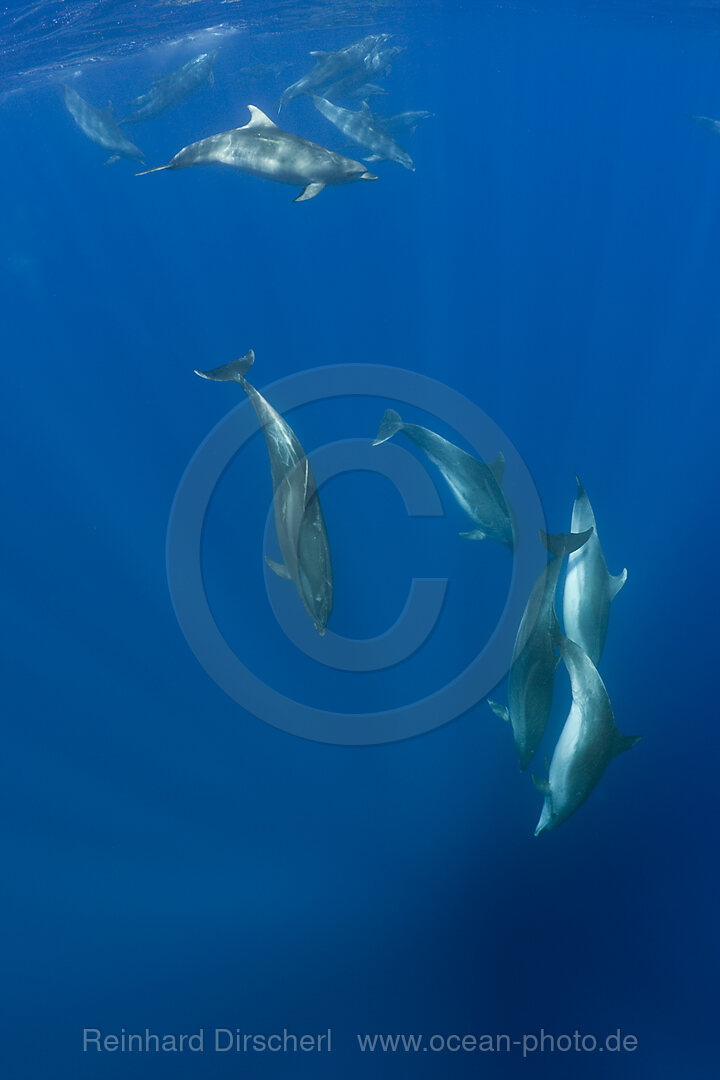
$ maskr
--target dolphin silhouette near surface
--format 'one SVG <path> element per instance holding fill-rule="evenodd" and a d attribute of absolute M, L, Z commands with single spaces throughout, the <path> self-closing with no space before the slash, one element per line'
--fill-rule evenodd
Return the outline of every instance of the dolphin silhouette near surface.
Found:
<path fill-rule="evenodd" d="M 145 156 L 142 150 L 134 144 L 118 125 L 115 119 L 113 106 L 111 101 L 104 110 L 97 109 L 85 100 L 71 87 L 63 84 L 62 89 L 65 106 L 77 125 L 89 139 L 111 154 L 105 164 L 111 164 L 121 158 L 126 158 L 145 163 Z"/>
<path fill-rule="evenodd" d="M 120 122 L 124 123 L 134 123 L 151 119 L 184 102 L 204 85 L 214 86 L 213 67 L 218 54 L 216 50 L 210 53 L 204 53 L 192 59 L 173 72 L 154 80 L 150 89 L 131 103 L 132 112 Z"/>
<path fill-rule="evenodd" d="M 541 532 L 541 538 L 552 556 L 536 581 L 523 614 L 514 647 L 509 676 L 507 707 L 488 699 L 491 709 L 504 720 L 510 723 L 521 770 L 526 768 L 538 750 L 546 729 L 552 705 L 555 673 L 560 659 L 555 650 L 563 638 L 555 609 L 555 594 L 564 557 L 587 543 L 592 533 L 592 528 L 580 533 L 551 535 Z"/>
<path fill-rule="evenodd" d="M 456 500 L 477 526 L 473 531 L 460 533 L 464 538 L 475 540 L 494 539 L 513 551 L 515 544 L 515 526 L 513 512 L 502 490 L 505 461 L 501 452 L 491 464 L 486 464 L 429 429 L 416 424 L 404 422 L 395 410 L 389 409 L 385 413 L 373 445 L 379 445 L 401 432 L 424 451 L 443 476 Z"/>
<path fill-rule="evenodd" d="M 605 686 L 595 666 L 585 652 L 572 640 L 564 637 L 560 644 L 561 655 L 569 674 L 572 692 L 572 705 L 550 762 L 547 780 L 533 776 L 535 786 L 546 796 L 535 832 L 537 836 L 560 825 L 579 809 L 595 788 L 611 760 L 640 741 L 640 735 L 624 736 L 618 730 Z"/>
<path fill-rule="evenodd" d="M 578 488 L 572 514 L 571 529 L 575 533 L 590 528 L 594 531 L 587 543 L 580 549 L 570 554 L 563 594 L 563 617 L 565 633 L 585 651 L 595 665 L 599 663 L 604 648 L 608 626 L 610 606 L 627 579 L 627 569 L 616 575 L 611 575 L 607 568 L 598 535 L 594 513 L 587 494 L 580 481 L 577 477 Z"/>
<path fill-rule="evenodd" d="M 303 190 L 294 201 L 298 202 L 312 199 L 328 185 L 344 185 L 361 180 L 376 180 L 377 176 L 367 171 L 365 165 L 290 133 L 282 131 L 257 107 L 250 105 L 251 120 L 243 127 L 223 132 L 189 145 L 178 152 L 167 164 L 138 173 L 140 175 L 167 170 L 176 170 L 203 164 L 223 164 L 261 178 L 285 184 L 301 186 Z"/>
<path fill-rule="evenodd" d="M 250 400 L 262 428 L 270 458 L 276 531 L 284 561 L 281 565 L 267 558 L 268 565 L 280 577 L 293 583 L 319 634 L 324 636 L 333 604 L 333 577 L 328 538 L 315 480 L 307 457 L 296 435 L 284 419 L 245 378 L 256 357 L 251 349 L 244 357 L 212 370 L 194 372 L 201 377 L 215 381 L 237 381 Z"/>

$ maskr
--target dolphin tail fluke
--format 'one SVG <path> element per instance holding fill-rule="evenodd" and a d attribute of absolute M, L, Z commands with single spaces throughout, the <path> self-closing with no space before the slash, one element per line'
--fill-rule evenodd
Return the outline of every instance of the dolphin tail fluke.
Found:
<path fill-rule="evenodd" d="M 195 370 L 194 373 L 205 379 L 216 381 L 233 381 L 242 382 L 244 377 L 252 366 L 254 362 L 255 358 L 252 348 L 245 356 L 228 364 L 206 371 Z"/>
<path fill-rule="evenodd" d="M 540 529 L 540 537 L 544 545 L 553 556 L 563 557 L 577 550 L 585 544 L 592 534 L 594 530 L 591 528 L 579 533 L 557 534 L 548 534 Z"/>
<path fill-rule="evenodd" d="M 488 699 L 488 704 L 492 711 L 505 722 L 510 723 L 510 715 L 508 707 L 497 703 L 490 699 Z"/>
<path fill-rule="evenodd" d="M 135 174 L 137 176 L 147 175 L 148 174 L 166 170 L 171 167 L 169 163 L 148 169 Z"/>
<path fill-rule="evenodd" d="M 399 414 L 395 410 L 389 409 L 384 413 L 377 436 L 373 441 L 373 445 L 378 445 L 388 440 L 399 431 L 403 428 L 403 422 Z"/>
<path fill-rule="evenodd" d="M 610 577 L 610 600 L 614 599 L 624 585 L 627 579 L 627 569 L 623 569 L 622 573 Z"/>

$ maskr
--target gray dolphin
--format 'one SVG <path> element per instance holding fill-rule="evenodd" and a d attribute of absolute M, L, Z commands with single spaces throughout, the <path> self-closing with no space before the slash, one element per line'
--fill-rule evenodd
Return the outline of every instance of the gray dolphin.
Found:
<path fill-rule="evenodd" d="M 563 558 L 587 543 L 592 533 L 592 528 L 580 533 L 549 535 L 541 531 L 541 539 L 552 556 L 536 581 L 527 603 L 515 641 L 509 676 L 508 693 L 508 708 L 488 699 L 488 704 L 497 715 L 512 725 L 513 736 L 521 770 L 526 768 L 536 753 L 544 735 L 552 705 L 555 672 L 559 662 L 554 649 L 563 639 L 555 610 L 555 595 Z"/>
<path fill-rule="evenodd" d="M 360 180 L 377 180 L 376 176 L 366 170 L 364 164 L 279 129 L 260 109 L 250 105 L 251 120 L 243 127 L 224 132 L 199 141 L 180 150 L 169 163 L 137 174 L 142 175 L 168 169 L 175 170 L 202 164 L 218 163 L 230 166 L 255 176 L 281 183 L 302 186 L 303 190 L 294 202 L 305 201 L 317 196 L 326 185 L 344 185 Z"/>
<path fill-rule="evenodd" d="M 247 395 L 261 424 L 269 455 L 272 476 L 275 524 L 284 564 L 278 564 L 267 558 L 268 565 L 278 576 L 293 582 L 307 611 L 320 635 L 325 635 L 333 604 L 333 578 L 328 539 L 315 481 L 308 459 L 296 435 L 285 421 L 244 377 L 254 362 L 254 353 L 251 349 L 243 358 L 209 371 L 194 371 L 203 378 L 218 381 L 234 381 L 239 383 Z"/>
<path fill-rule="evenodd" d="M 414 166 L 411 156 L 384 130 L 376 122 L 366 101 L 362 103 L 359 111 L 352 111 L 336 105 L 322 97 L 313 96 L 312 100 L 318 111 L 351 140 L 361 146 L 370 150 L 372 154 L 365 159 L 369 161 L 389 160 L 394 161 L 414 172 Z"/>
<path fill-rule="evenodd" d="M 331 100 L 335 101 L 359 96 L 364 97 L 363 88 L 368 86 L 368 80 L 372 78 L 381 78 L 386 76 L 390 73 L 393 59 L 403 51 L 405 47 L 392 47 L 385 49 L 375 47 L 358 64 L 345 75 L 337 81 L 319 86 L 316 91 Z M 386 93 L 383 88 L 370 83 L 369 88 L 374 93 Z"/>
<path fill-rule="evenodd" d="M 395 137 L 401 137 L 413 134 L 420 122 L 436 115 L 430 112 L 421 110 L 416 110 L 385 117 L 375 114 L 375 122 L 389 134 Z"/>
<path fill-rule="evenodd" d="M 599 663 L 605 643 L 611 602 L 623 586 L 627 577 L 627 569 L 613 576 L 608 571 L 601 547 L 594 515 L 590 501 L 580 481 L 576 476 L 578 488 L 572 514 L 571 528 L 574 533 L 590 528 L 594 530 L 589 542 L 569 557 L 563 596 L 563 617 L 565 633 L 585 651 L 595 665 Z"/>
<path fill-rule="evenodd" d="M 390 38 L 389 34 L 367 36 L 334 52 L 317 50 L 310 53 L 315 60 L 314 68 L 288 87 L 282 93 L 278 107 L 278 111 L 290 100 L 304 94 L 317 92 L 334 83 L 354 69 L 365 69 L 365 77 L 360 81 L 366 81 L 367 70 L 365 61 Z"/>
<path fill-rule="evenodd" d="M 127 136 L 120 128 L 115 120 L 113 106 L 110 101 L 105 110 L 99 110 L 87 102 L 71 87 L 63 84 L 62 89 L 65 105 L 77 125 L 89 139 L 112 154 L 105 164 L 111 164 L 122 157 L 145 163 L 145 155 Z"/>
<path fill-rule="evenodd" d="M 568 638 L 562 638 L 560 651 L 570 677 L 572 692 L 572 705 L 550 762 L 547 781 L 533 776 L 534 784 L 546 797 L 535 832 L 536 836 L 563 823 L 582 805 L 594 789 L 611 759 L 635 745 L 641 739 L 640 735 L 624 736 L 618 731 L 607 691 L 597 670 L 590 659 L 579 646 Z"/>
<path fill-rule="evenodd" d="M 373 445 L 379 445 L 400 431 L 423 450 L 440 471 L 456 500 L 477 526 L 473 531 L 461 533 L 464 538 L 476 540 L 492 538 L 513 551 L 515 540 L 514 516 L 501 488 L 504 471 L 504 458 L 501 452 L 493 463 L 486 464 L 427 428 L 411 423 L 404 423 L 396 410 L 386 410 Z"/>
<path fill-rule="evenodd" d="M 204 53 L 190 60 L 173 72 L 154 80 L 150 89 L 131 103 L 132 113 L 123 119 L 122 123 L 133 123 L 148 120 L 183 102 L 204 85 L 214 86 L 213 67 L 218 54 L 217 50 L 210 53 Z"/>

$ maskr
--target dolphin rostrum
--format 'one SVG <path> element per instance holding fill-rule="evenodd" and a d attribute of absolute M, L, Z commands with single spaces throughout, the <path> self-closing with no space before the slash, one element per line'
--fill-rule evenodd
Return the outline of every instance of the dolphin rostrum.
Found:
<path fill-rule="evenodd" d="M 322 97 L 313 96 L 313 102 L 318 111 L 323 115 L 353 142 L 370 150 L 372 154 L 365 159 L 369 161 L 389 160 L 394 161 L 414 172 L 414 165 L 410 156 L 396 141 L 393 137 L 376 122 L 367 102 L 362 103 L 359 111 L 352 111 L 336 105 Z"/>
<path fill-rule="evenodd" d="M 572 693 L 572 705 L 550 762 L 547 780 L 533 777 L 535 785 L 546 797 L 535 832 L 536 836 L 563 823 L 584 803 L 594 789 L 611 759 L 635 745 L 642 736 L 623 736 L 617 728 L 606 688 L 592 661 L 576 643 L 564 637 L 559 648 L 570 677 Z"/>
<path fill-rule="evenodd" d="M 113 105 L 110 101 L 106 109 L 100 110 L 89 104 L 71 87 L 63 84 L 62 89 L 66 107 L 76 123 L 88 138 L 112 154 L 105 164 L 111 164 L 122 157 L 145 163 L 145 155 L 127 136 L 118 125 L 114 117 Z"/>
<path fill-rule="evenodd" d="M 601 547 L 592 506 L 580 481 L 577 477 L 578 488 L 572 514 L 571 528 L 574 533 L 590 528 L 594 530 L 589 542 L 569 557 L 563 596 L 563 617 L 565 633 L 585 651 L 595 665 L 599 663 L 605 643 L 611 602 L 625 583 L 627 576 L 627 569 L 614 576 L 608 571 Z"/>
<path fill-rule="evenodd" d="M 217 57 L 217 51 L 210 53 L 204 53 L 192 59 L 173 72 L 154 80 L 150 89 L 131 103 L 132 112 L 121 123 L 131 123 L 148 120 L 183 102 L 204 85 L 214 86 L 213 66 Z"/>
<path fill-rule="evenodd" d="M 363 76 L 361 82 L 367 81 L 366 77 L 370 70 L 367 64 L 368 59 L 390 38 L 389 34 L 367 36 L 335 52 L 314 51 L 309 54 L 315 58 L 315 67 L 286 89 L 281 96 L 278 111 L 289 101 L 303 94 L 315 93 L 336 82 L 353 70 L 361 69 Z"/>
<path fill-rule="evenodd" d="M 467 539 L 480 540 L 491 537 L 513 551 L 515 540 L 514 516 L 501 488 L 504 471 L 504 458 L 501 452 L 489 466 L 429 429 L 412 423 L 404 423 L 397 412 L 390 409 L 385 412 L 373 445 L 381 444 L 400 431 L 423 450 L 440 471 L 456 500 L 477 526 L 473 531 L 460 534 Z"/>
<path fill-rule="evenodd" d="M 280 577 L 292 581 L 319 634 L 324 636 L 333 604 L 333 578 L 328 539 L 315 481 L 308 459 L 297 437 L 288 424 L 244 377 L 256 359 L 251 349 L 243 358 L 209 371 L 194 371 L 203 378 L 218 381 L 234 381 L 239 383 L 249 398 L 261 425 L 269 454 L 273 485 L 274 512 L 277 536 L 285 564 L 266 560 L 271 569 Z"/>
<path fill-rule="evenodd" d="M 508 708 L 488 699 L 491 709 L 500 717 L 511 724 L 521 770 L 526 768 L 536 753 L 544 735 L 552 705 L 555 672 L 559 662 L 554 649 L 563 639 L 555 610 L 555 595 L 563 558 L 587 543 L 592 533 L 590 529 L 580 533 L 549 535 L 541 531 L 541 538 L 552 556 L 536 581 L 525 608 L 515 642 L 509 675 Z"/>
<path fill-rule="evenodd" d="M 310 200 L 321 192 L 325 186 L 347 184 L 360 180 L 377 180 L 376 176 L 366 170 L 364 164 L 350 159 L 328 149 L 281 130 L 260 109 L 250 105 L 251 120 L 243 127 L 224 132 L 196 142 L 179 151 L 168 164 L 136 174 L 141 175 L 159 171 L 181 169 L 201 164 L 218 163 L 230 166 L 255 176 L 281 183 L 303 186 L 295 202 Z"/>

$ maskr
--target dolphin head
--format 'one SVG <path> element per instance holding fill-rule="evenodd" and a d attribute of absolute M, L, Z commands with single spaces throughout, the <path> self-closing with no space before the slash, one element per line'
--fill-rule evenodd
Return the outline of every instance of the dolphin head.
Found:
<path fill-rule="evenodd" d="M 413 160 L 407 152 L 403 151 L 397 154 L 396 162 L 409 170 L 414 172 L 415 168 Z"/>

